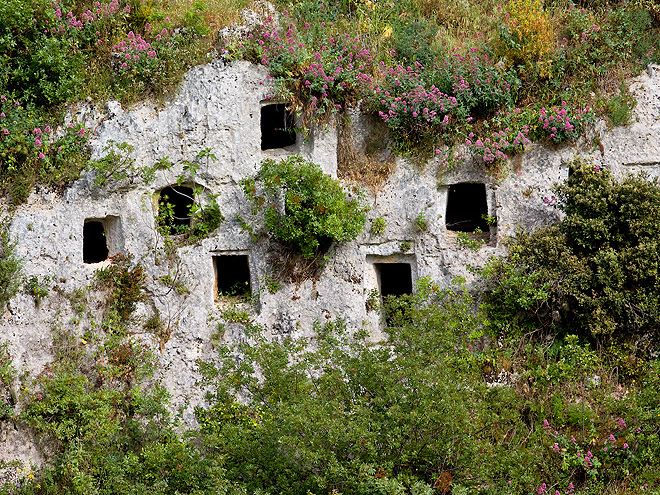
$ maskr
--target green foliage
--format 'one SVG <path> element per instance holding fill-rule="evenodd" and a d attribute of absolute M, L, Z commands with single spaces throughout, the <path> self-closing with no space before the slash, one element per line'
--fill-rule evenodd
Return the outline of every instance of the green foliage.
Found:
<path fill-rule="evenodd" d="M 399 248 L 401 252 L 405 252 L 409 251 L 412 247 L 412 242 L 410 241 L 402 241 L 399 246 Z"/>
<path fill-rule="evenodd" d="M 252 320 L 249 313 L 246 309 L 239 307 L 239 304 L 233 303 L 226 308 L 221 312 L 221 317 L 228 322 L 237 323 L 250 324 Z"/>
<path fill-rule="evenodd" d="M 349 495 L 471 493 L 526 495 L 557 489 L 562 493 L 616 493 L 625 487 L 626 493 L 641 493 L 660 482 L 657 417 L 660 413 L 660 360 L 649 360 L 633 381 L 623 382 L 612 353 L 594 349 L 590 343 L 570 334 L 563 339 L 534 338 L 533 332 L 486 347 L 469 339 L 480 334 L 486 321 L 473 311 L 476 302 L 462 286 L 442 290 L 424 278 L 411 295 L 384 298 L 383 315 L 387 325 L 383 342 L 372 343 L 364 331 L 349 332 L 341 319 L 315 324 L 311 338 L 270 340 L 248 318 L 232 318 L 245 326 L 245 338 L 223 345 L 223 326 L 218 324 L 217 360 L 198 363 L 208 392 L 206 406 L 195 409 L 199 429 L 179 439 L 167 412 L 168 396 L 162 387 L 140 388 L 140 379 L 149 379 L 155 368 L 154 354 L 136 339 L 110 334 L 95 350 L 85 339 L 58 328 L 53 341 L 55 361 L 23 389 L 24 410 L 16 419 L 30 425 L 48 443 L 53 458 L 49 466 L 26 476 L 17 492 L 21 494 L 160 494 L 331 493 L 336 490 Z"/>
<path fill-rule="evenodd" d="M 550 283 L 540 279 L 539 273 L 530 273 L 521 259 L 521 253 L 514 253 L 505 260 L 498 258 L 493 258 L 486 264 L 481 273 L 483 277 L 491 283 L 486 299 L 482 305 L 482 310 L 489 314 L 487 324 L 491 334 L 495 337 L 501 333 L 508 335 L 515 334 L 520 330 L 534 330 L 534 324 L 527 321 L 524 315 L 542 305 L 549 297 Z M 517 239 L 521 238 L 525 234 L 519 233 Z"/>
<path fill-rule="evenodd" d="M 101 495 L 155 493 L 164 495 L 224 493 L 225 482 L 218 463 L 204 458 L 194 445 L 177 437 L 168 410 L 169 396 L 166 390 L 157 384 L 145 389 L 130 385 L 136 381 L 124 379 L 131 362 L 142 371 L 133 377 L 138 380 L 151 377 L 155 368 L 154 360 L 135 348 L 144 346 L 133 340 L 116 340 L 117 345 L 105 345 L 92 354 L 77 337 L 58 329 L 53 344 L 57 350 L 56 360 L 25 389 L 23 399 L 25 406 L 18 419 L 35 430 L 50 445 L 51 463 L 38 472 L 29 475 L 16 494 L 84 494 L 95 493 Z"/>
<path fill-rule="evenodd" d="M 132 155 L 134 147 L 125 142 L 121 143 L 117 143 L 110 139 L 103 149 L 104 154 L 102 158 L 88 161 L 87 169 L 96 172 L 94 179 L 95 186 L 104 187 L 112 182 L 125 181 L 134 182 L 137 178 L 141 178 L 147 186 L 154 179 L 156 170 L 167 169 L 172 165 L 165 159 L 159 161 L 152 167 L 135 167 Z"/>
<path fill-rule="evenodd" d="M 169 272 L 158 279 L 159 283 L 173 290 L 180 295 L 185 295 L 190 294 L 190 289 L 185 285 L 185 281 L 182 278 L 177 271 L 173 277 Z"/>
<path fill-rule="evenodd" d="M 270 294 L 276 294 L 281 288 L 281 283 L 276 280 L 275 280 L 270 276 L 265 276 L 263 280 L 264 283 L 266 288 Z"/>
<path fill-rule="evenodd" d="M 383 217 L 379 217 L 372 220 L 371 233 L 374 235 L 380 235 L 384 233 L 385 231 L 386 226 L 386 222 L 384 218 Z"/>
<path fill-rule="evenodd" d="M 132 266 L 132 256 L 119 253 L 109 258 L 112 261 L 110 265 L 96 272 L 96 278 L 99 285 L 106 288 L 109 292 L 109 310 L 106 316 L 107 325 L 117 325 L 117 328 L 122 328 L 128 322 L 138 303 L 144 299 L 143 289 L 147 278 L 141 265 Z"/>
<path fill-rule="evenodd" d="M 24 288 L 25 293 L 33 297 L 36 305 L 40 304 L 40 301 L 48 296 L 49 290 L 49 285 L 51 281 L 51 277 L 47 276 L 44 277 L 40 280 L 38 276 L 33 276 L 26 280 Z"/>
<path fill-rule="evenodd" d="M 21 282 L 21 275 L 23 264 L 21 259 L 16 256 L 15 251 L 16 243 L 12 241 L 8 231 L 8 222 L 4 220 L 0 222 L 0 313 L 4 312 L 6 303 L 17 293 Z"/>
<path fill-rule="evenodd" d="M 185 184 L 192 183 L 192 197 L 179 191 L 177 194 L 184 196 L 190 201 L 189 207 L 190 215 L 189 223 L 185 225 L 176 225 L 175 220 L 174 204 L 169 201 L 170 198 L 164 197 L 159 200 L 159 208 L 156 224 L 161 236 L 168 238 L 173 234 L 182 236 L 181 241 L 185 243 L 194 243 L 207 237 L 219 227 L 224 220 L 217 199 L 220 195 L 205 194 L 203 188 L 196 184 L 195 177 L 199 170 L 201 162 L 205 162 L 207 171 L 210 162 L 214 163 L 217 159 L 209 147 L 199 152 L 196 157 L 197 161 L 183 161 L 183 173 L 177 177 L 176 182 L 178 186 Z M 169 169 L 171 165 L 164 157 L 150 170 L 152 173 L 155 168 L 164 168 Z M 201 201 L 206 195 L 206 203 Z"/>
<path fill-rule="evenodd" d="M 629 94 L 626 88 L 622 86 L 620 93 L 610 99 L 605 106 L 605 110 L 612 126 L 620 126 L 629 124 L 632 118 L 633 112 L 636 102 Z"/>
<path fill-rule="evenodd" d="M 9 353 L 7 341 L 0 344 L 0 384 L 4 386 L 9 385 L 13 380 L 15 376 L 15 370 L 13 369 L 12 362 L 13 360 Z"/>
<path fill-rule="evenodd" d="M 3 94 L 0 98 L 0 190 L 11 195 L 12 202 L 17 205 L 25 201 L 29 195 L 34 184 L 40 183 L 53 187 L 60 187 L 78 178 L 87 160 L 88 154 L 86 147 L 86 129 L 79 125 L 71 124 L 56 134 L 57 118 L 31 103 L 23 103 Z"/>
<path fill-rule="evenodd" d="M 201 425 L 200 439 L 210 455 L 224 456 L 228 479 L 239 481 L 249 493 L 259 490 L 284 494 L 323 493 L 341 489 L 342 493 L 433 493 L 431 488 L 440 472 L 448 468 L 457 474 L 464 471 L 479 448 L 477 443 L 468 439 L 478 426 L 468 418 L 477 406 L 476 395 L 483 386 L 473 381 L 475 368 L 465 358 L 470 355 L 461 345 L 461 336 L 476 324 L 460 295 L 440 291 L 427 281 L 422 281 L 416 294 L 408 299 L 408 320 L 404 326 L 389 329 L 386 345 L 372 345 L 362 336 L 348 334 L 341 320 L 315 325 L 316 337 L 310 342 L 305 340 L 268 342 L 258 335 L 243 343 L 221 348 L 219 367 L 204 363 L 202 369 L 208 383 L 213 385 L 209 408 L 196 410 Z M 239 391 L 251 398 L 247 405 L 237 403 L 233 397 Z M 233 359 L 237 351 L 244 359 Z"/>
<path fill-rule="evenodd" d="M 111 333 L 105 340 L 100 350 L 100 355 L 96 363 L 99 380 L 105 380 L 130 383 L 139 383 L 146 379 L 151 377 L 158 363 L 158 359 L 149 346 L 133 337 L 126 337 L 121 333 Z"/>
<path fill-rule="evenodd" d="M 484 242 L 478 235 L 482 233 L 480 229 L 476 228 L 474 234 L 466 232 L 457 232 L 456 235 L 457 242 L 460 248 L 469 250 L 473 252 L 479 251 L 483 246 Z"/>
<path fill-rule="evenodd" d="M 490 226 L 496 226 L 497 224 L 497 217 L 495 216 L 491 216 L 483 213 L 481 218 Z"/>
<path fill-rule="evenodd" d="M 13 400 L 12 400 L 10 388 L 16 376 L 16 371 L 12 365 L 13 359 L 9 352 L 8 343 L 3 341 L 0 345 L 0 422 L 10 418 L 13 414 Z"/>
<path fill-rule="evenodd" d="M 217 195 L 213 195 L 205 206 L 197 203 L 193 203 L 192 216 L 192 223 L 191 227 L 190 238 L 198 240 L 206 237 L 218 228 L 225 219 L 220 210 L 220 207 L 217 201 Z"/>
<path fill-rule="evenodd" d="M 352 192 L 354 197 L 350 199 L 338 181 L 324 174 L 319 166 L 302 158 L 298 155 L 293 155 L 278 162 L 270 159 L 264 160 L 256 177 L 263 188 L 263 196 L 258 194 L 254 179 L 244 179 L 241 183 L 244 192 L 256 210 L 263 212 L 266 228 L 271 236 L 286 246 L 308 258 L 314 257 L 329 247 L 331 241 L 341 242 L 355 239 L 363 229 L 368 208 L 362 204 L 362 195 L 356 188 Z M 283 207 L 279 204 L 283 201 Z"/>
<path fill-rule="evenodd" d="M 658 182 L 642 175 L 628 176 L 617 182 L 608 171 L 575 161 L 571 166 L 572 173 L 564 184 L 557 187 L 559 206 L 567 215 L 558 226 L 540 229 L 532 233 L 519 233 L 504 260 L 493 262 L 485 275 L 494 284 L 488 296 L 495 320 L 505 320 L 509 314 L 511 321 L 524 320 L 526 325 L 539 326 L 558 332 L 579 331 L 580 335 L 624 340 L 644 332 L 656 333 L 660 320 L 658 284 L 658 259 L 654 254 L 660 246 L 660 237 L 657 226 L 660 221 L 660 188 Z"/>
<path fill-rule="evenodd" d="M 80 73 L 84 59 L 74 40 L 58 34 L 56 10 L 49 1 L 26 2 L 15 0 L 1 3 L 0 15 L 4 21 L 0 25 L 0 55 L 2 62 L 2 70 L 0 80 L 2 91 L 22 91 L 29 99 L 42 104 L 57 104 L 67 100 L 74 95 L 81 80 Z"/>
<path fill-rule="evenodd" d="M 427 230 L 428 228 L 428 221 L 425 215 L 424 211 L 420 211 L 420 212 L 416 218 L 415 217 L 414 224 L 415 228 L 418 232 L 422 232 Z"/>
<path fill-rule="evenodd" d="M 149 96 L 162 97 L 177 85 L 186 70 L 196 63 L 205 62 L 209 43 L 207 22 L 201 14 L 202 6 L 199 2 L 175 24 L 164 15 L 165 23 L 156 31 L 147 18 L 129 15 L 141 4 L 131 1 L 56 0 L 28 2 L 24 0 L 6 0 L 0 4 L 0 149 L 0 188 L 10 193 L 15 204 L 24 203 L 35 183 L 60 187 L 77 178 L 86 164 L 85 130 L 73 125 L 61 132 L 63 116 L 61 110 L 64 106 L 90 95 L 102 101 L 110 96 L 130 102 Z M 107 159 L 91 166 L 112 167 Z"/>
<path fill-rule="evenodd" d="M 286 22 L 287 30 L 282 32 L 271 16 L 259 28 L 245 38 L 230 40 L 223 52 L 224 56 L 231 59 L 242 58 L 269 66 L 273 92 L 272 97 L 281 100 L 291 100 L 296 110 L 304 110 L 303 120 L 307 123 L 320 120 L 339 111 L 344 107 L 357 101 L 368 78 L 366 74 L 373 62 L 373 57 L 360 38 L 348 35 L 336 36 L 322 28 L 313 30 L 307 22 L 299 28 L 292 22 Z"/>
<path fill-rule="evenodd" d="M 423 65 L 433 65 L 435 56 L 438 54 L 434 49 L 433 44 L 434 38 L 437 31 L 437 26 L 432 22 L 424 18 L 419 18 L 411 21 L 407 18 L 405 22 L 399 21 L 395 26 L 393 44 L 393 48 L 397 57 L 403 64 L 408 65 L 418 62 Z"/>
<path fill-rule="evenodd" d="M 382 306 L 380 301 L 381 297 L 377 289 L 372 289 L 368 294 L 365 304 L 365 308 L 368 312 L 377 310 Z"/>
<path fill-rule="evenodd" d="M 92 89 L 106 95 L 111 89 L 134 97 L 140 95 L 151 94 L 162 95 L 164 91 L 176 85 L 184 71 L 203 56 L 206 46 L 202 36 L 207 33 L 200 14 L 199 3 L 184 15 L 179 25 L 188 28 L 174 34 L 176 26 L 169 19 L 156 30 L 149 22 L 148 16 L 140 16 L 137 2 L 112 1 L 96 3 L 83 0 L 68 0 L 25 2 L 21 0 L 9 0 L 0 5 L 0 59 L 2 66 L 0 73 L 0 92 L 21 92 L 28 101 L 41 105 L 50 106 L 77 99 Z"/>

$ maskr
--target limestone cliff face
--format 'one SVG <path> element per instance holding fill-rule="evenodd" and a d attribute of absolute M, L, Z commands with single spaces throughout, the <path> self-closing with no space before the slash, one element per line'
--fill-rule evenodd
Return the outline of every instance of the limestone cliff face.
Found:
<path fill-rule="evenodd" d="M 249 206 L 239 186 L 240 179 L 255 174 L 262 160 L 298 153 L 320 165 L 327 174 L 337 177 L 338 131 L 331 125 L 316 130 L 304 141 L 300 135 L 284 147 L 262 150 L 262 108 L 270 104 L 264 69 L 245 62 L 224 63 L 217 60 L 190 71 L 176 96 L 162 108 L 145 105 L 129 110 L 112 101 L 103 110 L 81 109 L 77 116 L 94 132 L 91 142 L 93 157 L 100 157 L 109 141 L 130 143 L 137 166 L 150 166 L 165 157 L 175 165 L 168 171 L 157 171 L 154 182 L 125 181 L 98 188 L 89 173 L 60 195 L 38 189 L 12 218 L 11 233 L 18 242 L 18 255 L 24 259 L 26 277 L 49 277 L 50 294 L 37 305 L 31 296 L 21 293 L 11 300 L 0 320 L 0 340 L 9 342 L 19 372 L 35 377 L 52 358 L 51 346 L 53 327 L 66 328 L 80 336 L 98 326 L 103 310 L 102 297 L 93 290 L 94 272 L 110 263 L 83 255 L 93 237 L 84 225 L 97 221 L 102 228 L 108 254 L 131 253 L 147 272 L 147 301 L 140 304 L 132 331 L 155 349 L 160 358 L 162 379 L 174 397 L 173 406 L 188 406 L 203 402 L 203 391 L 196 384 L 196 359 L 212 357 L 211 337 L 224 325 L 223 340 L 243 338 L 241 325 L 223 320 L 223 311 L 232 301 L 218 297 L 218 288 L 235 278 L 250 285 L 254 301 L 238 304 L 254 322 L 266 328 L 272 338 L 310 334 L 314 320 L 343 317 L 351 329 L 368 328 L 377 339 L 380 327 L 377 314 L 366 307 L 372 289 L 386 292 L 413 285 L 415 280 L 426 276 L 443 286 L 460 274 L 469 278 L 466 265 L 481 265 L 489 257 L 502 252 L 501 240 L 519 227 L 532 228 L 555 221 L 560 217 L 551 200 L 553 184 L 567 176 L 567 164 L 576 154 L 618 174 L 642 170 L 660 177 L 660 76 L 651 68 L 630 86 L 638 101 L 632 126 L 610 129 L 600 121 L 583 142 L 555 149 L 536 144 L 510 162 L 505 177 L 491 178 L 476 160 L 468 160 L 453 172 L 440 174 L 438 161 L 432 159 L 422 167 L 397 158 L 394 171 L 377 193 L 369 192 L 370 218 L 384 218 L 385 232 L 375 235 L 368 229 L 355 241 L 333 246 L 319 280 L 284 285 L 274 294 L 267 290 L 274 247 L 265 239 L 255 241 L 243 230 L 235 215 L 249 216 Z M 216 162 L 202 160 L 194 181 L 205 193 L 216 194 L 225 220 L 211 236 L 198 243 L 178 248 L 173 258 L 163 255 L 163 240 L 155 228 L 160 191 L 176 183 L 186 161 L 193 161 L 204 149 L 212 149 Z M 38 451 L 26 433 L 4 424 L 0 430 L 0 460 L 18 459 L 39 461 Z M 484 237 L 488 243 L 476 252 L 460 246 L 456 230 L 463 224 L 473 228 L 483 212 L 498 221 Z M 354 146 L 361 147 L 365 118 L 354 111 L 346 133 Z M 155 336 L 144 329 L 144 321 L 157 310 L 166 325 L 166 335 Z M 162 276 L 174 273 L 184 290 L 176 291 L 162 283 Z M 71 302 L 71 295 L 87 288 L 82 311 Z M 429 225 L 423 232 L 415 228 L 415 220 L 422 212 Z M 189 406 L 183 420 L 190 425 L 195 423 Z M 408 242 L 411 248 L 402 252 L 402 243 Z M 247 273 L 233 268 L 247 265 Z"/>

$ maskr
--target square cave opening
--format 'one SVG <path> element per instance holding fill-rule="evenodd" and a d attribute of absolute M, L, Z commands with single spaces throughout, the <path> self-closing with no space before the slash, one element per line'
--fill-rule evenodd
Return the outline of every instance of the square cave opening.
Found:
<path fill-rule="evenodd" d="M 186 186 L 173 185 L 164 188 L 159 192 L 158 207 L 158 225 L 167 228 L 170 235 L 175 235 L 183 232 L 186 227 L 190 226 L 192 214 L 192 205 L 194 201 L 193 188 Z"/>
<path fill-rule="evenodd" d="M 294 129 L 295 123 L 295 118 L 293 112 L 288 110 L 286 104 L 280 103 L 278 104 L 268 104 L 261 107 L 261 149 L 265 150 L 283 148 L 296 144 L 296 133 Z"/>
<path fill-rule="evenodd" d="M 378 284 L 379 291 L 383 297 L 391 295 L 394 296 L 400 296 L 406 294 L 411 294 L 413 288 L 412 271 L 410 263 L 402 262 L 397 263 L 374 263 Z"/>
<path fill-rule="evenodd" d="M 108 259 L 108 257 L 121 251 L 122 240 L 120 220 L 118 216 L 108 216 L 104 218 L 86 218 L 83 225 L 83 262 L 86 264 L 93 264 L 102 262 Z"/>
<path fill-rule="evenodd" d="M 217 255 L 213 257 L 216 284 L 215 297 L 221 297 L 225 296 L 234 297 L 248 297 L 251 293 L 251 282 L 249 260 L 248 255 L 238 254 L 228 254 L 224 255 Z"/>
<path fill-rule="evenodd" d="M 484 217 L 488 215 L 488 205 L 487 200 L 486 187 L 484 183 L 457 183 L 451 184 L 448 188 L 447 207 L 445 216 L 446 222 L 446 229 L 452 231 L 473 233 L 477 228 L 484 232 L 489 232 L 490 228 Z"/>

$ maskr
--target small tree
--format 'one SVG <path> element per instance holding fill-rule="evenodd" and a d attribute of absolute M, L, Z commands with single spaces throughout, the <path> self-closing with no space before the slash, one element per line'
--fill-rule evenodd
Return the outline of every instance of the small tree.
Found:
<path fill-rule="evenodd" d="M 358 190 L 352 191 L 355 197 L 351 199 L 343 189 L 339 181 L 323 173 L 319 166 L 296 154 L 278 162 L 271 159 L 264 160 L 258 173 L 256 179 L 260 183 L 263 195 L 258 194 L 255 178 L 249 178 L 242 181 L 243 190 L 257 211 L 263 212 L 266 227 L 270 235 L 286 246 L 308 258 L 314 257 L 327 248 L 332 241 L 342 242 L 355 239 L 364 228 L 368 207 L 361 202 L 362 196 Z"/>

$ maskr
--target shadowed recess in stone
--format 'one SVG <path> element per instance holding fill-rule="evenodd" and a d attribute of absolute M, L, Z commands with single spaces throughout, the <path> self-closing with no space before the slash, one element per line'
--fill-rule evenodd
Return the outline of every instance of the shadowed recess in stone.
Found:
<path fill-rule="evenodd" d="M 217 296 L 247 296 L 251 293 L 250 274 L 248 255 L 220 255 L 214 257 L 215 272 L 216 276 Z"/>
<path fill-rule="evenodd" d="M 269 104 L 261 107 L 261 149 L 264 150 L 282 148 L 296 144 L 296 134 L 294 130 L 294 116 L 292 112 L 287 109 L 285 104 Z"/>
<path fill-rule="evenodd" d="M 106 239 L 106 233 L 102 222 L 97 220 L 85 221 L 83 228 L 83 261 L 87 264 L 97 263 L 107 260 L 109 252 Z"/>
<path fill-rule="evenodd" d="M 457 183 L 449 186 L 448 191 L 447 209 L 445 217 L 447 230 L 463 232 L 474 232 L 477 228 L 484 232 L 488 232 L 489 228 L 488 224 L 484 218 L 488 213 L 485 184 L 481 183 Z"/>
<path fill-rule="evenodd" d="M 377 274 L 380 293 L 384 296 L 392 295 L 399 296 L 412 293 L 412 278 L 411 265 L 408 263 L 373 263 Z"/>
<path fill-rule="evenodd" d="M 169 228 L 169 234 L 174 235 L 183 232 L 186 228 L 190 226 L 192 205 L 194 201 L 192 188 L 184 186 L 169 186 L 161 190 L 158 205 L 158 224 Z"/>

